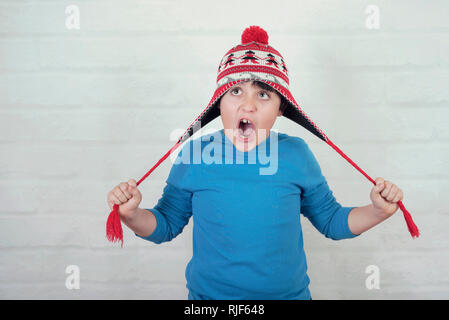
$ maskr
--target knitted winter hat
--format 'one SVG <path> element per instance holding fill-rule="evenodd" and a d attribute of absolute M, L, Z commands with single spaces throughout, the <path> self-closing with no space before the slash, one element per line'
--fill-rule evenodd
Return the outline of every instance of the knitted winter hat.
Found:
<path fill-rule="evenodd" d="M 266 31 L 256 25 L 245 29 L 241 38 L 241 43 L 229 50 L 221 60 L 218 68 L 217 87 L 208 105 L 194 121 L 171 149 L 137 182 L 137 186 L 162 162 L 180 145 L 200 129 L 219 116 L 220 112 L 216 102 L 232 87 L 241 81 L 254 80 L 261 81 L 269 85 L 282 95 L 289 103 L 283 112 L 284 116 L 297 123 L 328 144 L 334 149 L 376 186 L 376 182 L 362 170 L 337 147 L 330 140 L 323 132 L 303 111 L 293 97 L 289 89 L 288 69 L 283 57 L 278 51 L 268 44 L 268 35 Z M 123 236 L 120 218 L 118 212 L 118 204 L 114 206 L 108 218 L 106 232 L 109 241 L 121 241 L 123 247 Z M 412 219 L 410 214 L 405 208 L 401 201 L 397 203 L 403 212 L 409 231 L 413 237 L 419 237 L 419 231 Z"/>
<path fill-rule="evenodd" d="M 180 139 L 181 144 L 198 130 L 219 116 L 220 116 L 220 111 L 217 104 L 218 100 L 232 87 L 240 82 L 250 80 L 256 80 L 261 81 L 269 85 L 276 90 L 289 102 L 287 108 L 282 112 L 284 116 L 301 125 L 324 141 L 326 140 L 324 133 L 313 123 L 301 109 L 299 105 L 295 100 L 289 89 L 289 79 L 287 66 L 281 53 L 268 44 L 268 35 L 266 31 L 257 26 L 252 26 L 245 29 L 241 37 L 241 43 L 233 47 L 223 56 L 218 67 L 217 83 L 217 87 L 209 103 L 205 109 L 184 134 Z"/>

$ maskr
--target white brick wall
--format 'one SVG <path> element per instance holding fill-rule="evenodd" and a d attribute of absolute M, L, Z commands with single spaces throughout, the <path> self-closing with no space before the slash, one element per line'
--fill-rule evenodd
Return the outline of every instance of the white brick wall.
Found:
<path fill-rule="evenodd" d="M 449 221 L 449 204 L 444 199 L 449 188 L 448 172 L 449 66 L 449 6 L 445 0 L 437 1 L 283 1 L 277 6 L 270 1 L 254 6 L 249 2 L 235 1 L 219 2 L 203 1 L 2 0 L 0 9 L 0 298 L 127 299 L 186 299 L 184 269 L 191 256 L 192 221 L 173 242 L 156 245 L 139 239 L 125 226 L 125 245 L 122 249 L 105 241 L 105 226 L 108 210 L 106 194 L 115 184 L 133 178 L 140 179 L 173 144 L 169 137 L 173 130 L 186 128 L 204 108 L 213 93 L 218 62 L 227 50 L 238 43 L 244 27 L 258 24 L 268 31 L 271 44 L 283 54 L 289 67 L 292 92 L 305 111 L 330 139 L 373 178 L 380 176 L 395 183 L 405 191 L 404 203 L 422 232 L 421 238 L 411 240 L 400 210 L 389 220 L 355 239 L 336 242 L 325 238 L 303 218 L 304 237 L 311 281 L 310 289 L 314 299 L 449 299 L 449 239 L 446 232 Z M 372 184 L 325 143 L 287 119 L 279 119 L 275 126 L 279 131 L 303 137 L 312 149 L 338 201 L 345 206 L 367 206 Z M 168 159 L 139 186 L 144 196 L 142 207 L 152 208 L 161 195 L 171 164 Z M 65 9 L 68 4 L 78 5 L 81 15 L 81 30 L 67 30 Z M 67 265 L 79 265 L 81 280 L 79 291 L 65 288 Z M 365 287 L 366 267 L 373 264 L 380 268 L 380 289 L 369 290 Z M 380 10 L 380 30 L 369 30 L 365 25 L 367 5 L 377 5 Z M 221 122 L 218 118 L 206 129 L 221 129 Z"/>

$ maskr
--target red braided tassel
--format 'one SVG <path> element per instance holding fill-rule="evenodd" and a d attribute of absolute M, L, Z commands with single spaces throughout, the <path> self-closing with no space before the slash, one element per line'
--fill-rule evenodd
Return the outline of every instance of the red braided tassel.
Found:
<path fill-rule="evenodd" d="M 400 208 L 403 213 L 409 231 L 413 238 L 414 237 L 419 237 L 419 231 L 412 218 L 411 215 L 406 209 L 402 202 L 403 201 L 398 201 L 398 204 Z"/>
<path fill-rule="evenodd" d="M 108 217 L 106 227 L 106 231 L 107 239 L 111 242 L 121 241 L 121 247 L 123 247 L 123 232 L 121 224 L 121 222 L 118 210 L 119 210 L 119 205 L 115 204 L 114 203 L 113 209 L 110 213 Z"/>

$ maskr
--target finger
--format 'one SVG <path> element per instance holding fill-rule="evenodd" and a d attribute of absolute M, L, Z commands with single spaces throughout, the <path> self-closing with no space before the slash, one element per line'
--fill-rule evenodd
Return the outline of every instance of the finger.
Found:
<path fill-rule="evenodd" d="M 113 204 L 115 204 L 120 205 L 121 203 L 117 198 L 115 195 L 111 194 L 108 203 L 111 203 L 112 204 L 111 209 L 113 209 Z"/>
<path fill-rule="evenodd" d="M 396 203 L 396 202 L 400 201 L 403 197 L 402 189 L 401 191 L 400 189 L 397 195 L 396 195 L 392 202 Z"/>
<path fill-rule="evenodd" d="M 108 196 L 107 201 L 107 203 L 111 210 L 113 209 L 114 202 L 112 201 L 110 196 Z"/>
<path fill-rule="evenodd" d="M 120 184 L 120 190 L 123 192 L 127 199 L 133 198 L 132 197 L 132 196 L 129 191 L 130 186 L 126 183 L 122 183 L 124 184 Z"/>
<path fill-rule="evenodd" d="M 376 186 L 377 185 L 384 183 L 386 181 L 381 177 L 379 177 L 375 179 Z"/>
<path fill-rule="evenodd" d="M 112 211 L 115 204 L 116 204 L 120 205 L 117 203 L 119 201 L 114 198 L 113 200 L 111 197 L 111 199 L 107 201 L 108 205 Z"/>
<path fill-rule="evenodd" d="M 128 200 L 121 190 L 120 188 L 116 188 L 113 190 L 113 194 L 121 201 L 121 203 L 127 202 Z"/>
<path fill-rule="evenodd" d="M 128 182 L 128 184 L 134 187 L 137 187 L 137 183 L 134 179 L 130 179 Z"/>
<path fill-rule="evenodd" d="M 139 191 L 138 190 L 136 186 L 129 186 L 129 189 L 128 189 L 131 195 L 133 196 L 137 195 Z"/>
<path fill-rule="evenodd" d="M 381 194 L 382 196 L 382 197 L 386 198 L 386 197 L 390 191 L 392 186 L 391 182 L 385 181 L 384 186 L 385 184 L 385 187 Z"/>
<path fill-rule="evenodd" d="M 391 187 L 386 186 L 382 192 L 381 195 L 386 201 L 387 199 L 387 198 L 391 189 Z"/>
<path fill-rule="evenodd" d="M 379 181 L 378 181 L 375 187 L 375 191 L 378 193 L 379 193 L 383 190 L 385 186 L 383 182 Z"/>
<path fill-rule="evenodd" d="M 398 189 L 397 186 L 393 185 L 392 186 L 386 198 L 389 201 L 393 201 L 393 200 L 397 194 L 398 193 Z"/>

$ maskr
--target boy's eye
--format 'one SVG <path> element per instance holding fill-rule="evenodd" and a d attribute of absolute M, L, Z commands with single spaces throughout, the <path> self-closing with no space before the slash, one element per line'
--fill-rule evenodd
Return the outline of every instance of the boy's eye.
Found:
<path fill-rule="evenodd" d="M 269 98 L 270 97 L 268 93 L 266 91 L 262 91 L 259 93 L 266 95 L 266 98 Z"/>
<path fill-rule="evenodd" d="M 231 90 L 231 93 L 233 93 L 240 90 L 240 88 L 235 88 Z"/>

